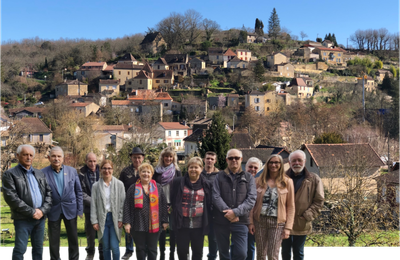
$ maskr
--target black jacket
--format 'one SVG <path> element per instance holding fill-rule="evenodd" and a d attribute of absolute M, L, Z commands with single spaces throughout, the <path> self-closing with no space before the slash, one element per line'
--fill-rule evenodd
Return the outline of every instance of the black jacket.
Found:
<path fill-rule="evenodd" d="M 80 170 L 79 176 L 82 190 L 83 200 L 84 209 L 84 213 L 90 213 L 91 197 L 91 192 L 92 188 L 89 175 L 89 168 L 85 164 Z M 100 180 L 99 179 L 99 165 L 96 165 L 96 181 Z"/>
<path fill-rule="evenodd" d="M 174 179 L 171 186 L 170 193 L 172 211 L 172 215 L 174 218 L 175 228 L 180 229 L 182 226 L 183 220 L 182 207 L 182 203 L 183 191 L 185 184 L 185 178 L 189 178 L 187 174 L 183 177 L 179 177 Z M 199 175 L 202 181 L 202 186 L 205 195 L 204 200 L 204 206 L 202 220 L 202 225 L 203 223 L 202 229 L 204 235 L 208 234 L 209 230 L 209 221 L 210 217 L 209 216 L 210 212 L 211 200 L 211 185 L 206 179 L 203 175 Z"/>
<path fill-rule="evenodd" d="M 32 219 L 35 211 L 27 177 L 26 176 L 26 171 L 20 164 L 3 173 L 2 180 L 4 198 L 7 204 L 10 206 L 12 219 Z M 49 212 L 52 206 L 52 192 L 50 187 L 43 172 L 37 169 L 33 169 L 36 180 L 37 179 L 42 198 L 42 204 L 39 209 L 42 211 L 44 216 Z"/>
<path fill-rule="evenodd" d="M 134 169 L 133 164 L 131 164 L 123 169 L 120 174 L 119 180 L 123 182 L 125 188 L 125 192 L 127 193 L 130 187 L 136 183 L 137 179 L 139 179 L 139 175 L 138 173 L 135 175 L 136 170 Z"/>

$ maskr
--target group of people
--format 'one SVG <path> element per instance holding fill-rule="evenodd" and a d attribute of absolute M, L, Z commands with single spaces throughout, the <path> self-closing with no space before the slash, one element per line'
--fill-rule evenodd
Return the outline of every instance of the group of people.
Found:
<path fill-rule="evenodd" d="M 204 158 L 192 157 L 186 165 L 187 173 L 182 174 L 177 163 L 177 153 L 170 147 L 165 148 L 161 153 L 156 167 L 143 162 L 145 155 L 139 147 L 135 147 L 130 154 L 132 164 L 122 170 L 118 180 L 114 175 L 114 166 L 112 161 L 105 159 L 99 165 L 95 153 L 86 154 L 86 164 L 78 172 L 73 168 L 63 164 L 64 154 L 60 147 L 52 147 L 48 157 L 51 165 L 41 170 L 32 167 L 35 150 L 31 145 L 20 145 L 16 153 L 19 164 L 3 173 L 2 177 L 4 198 L 10 207 L 15 228 L 15 245 L 12 259 L 22 259 L 30 236 L 33 259 L 42 259 L 45 219 L 47 215 L 50 255 L 52 260 L 59 260 L 61 219 L 67 229 L 69 259 L 79 259 L 77 227 L 77 217 L 85 217 L 85 229 L 87 240 L 87 260 L 93 259 L 95 254 L 95 238 L 97 232 L 100 260 L 120 259 L 119 247 L 123 228 L 125 232 L 126 252 L 121 259 L 129 259 L 133 253 L 135 244 L 137 260 L 156 260 L 159 244 L 160 260 L 165 260 L 166 233 L 169 232 L 170 260 L 174 259 L 176 249 L 179 260 L 187 260 L 191 250 L 192 260 L 203 259 L 204 236 L 208 236 L 209 252 L 207 256 L 209 260 L 215 260 L 218 254 L 221 260 L 253 260 L 257 249 L 257 259 L 279 259 L 279 248 L 284 260 L 296 259 L 303 259 L 306 236 L 312 232 L 312 220 L 316 218 L 323 204 L 324 196 L 322 183 L 319 177 L 305 168 L 306 158 L 304 151 L 298 150 L 289 155 L 289 169 L 285 172 L 282 156 L 275 154 L 271 155 L 263 166 L 260 159 L 253 157 L 248 159 L 243 171 L 242 166 L 243 155 L 240 150 L 230 149 L 226 155 L 227 169 L 220 170 L 215 167 L 217 155 L 214 151 L 207 152 Z"/>

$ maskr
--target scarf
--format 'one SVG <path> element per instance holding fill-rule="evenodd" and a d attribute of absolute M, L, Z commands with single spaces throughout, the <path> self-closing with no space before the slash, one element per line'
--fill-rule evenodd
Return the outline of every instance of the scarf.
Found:
<path fill-rule="evenodd" d="M 170 183 L 174 177 L 175 173 L 175 166 L 172 162 L 169 166 L 165 167 L 159 166 L 155 169 L 158 173 L 162 173 L 161 180 L 161 185 L 164 186 Z"/>
<path fill-rule="evenodd" d="M 150 218 L 149 233 L 157 233 L 159 230 L 159 200 L 157 185 L 155 181 L 151 180 L 149 184 L 149 188 L 150 210 Z M 138 179 L 135 186 L 135 196 L 134 194 L 135 208 L 143 209 L 143 187 L 140 179 Z"/>
<path fill-rule="evenodd" d="M 200 175 L 198 180 L 194 183 L 192 183 L 187 173 L 184 177 L 185 179 L 185 185 L 190 189 L 196 191 L 203 188 L 204 177 L 203 179 L 201 175 Z"/>

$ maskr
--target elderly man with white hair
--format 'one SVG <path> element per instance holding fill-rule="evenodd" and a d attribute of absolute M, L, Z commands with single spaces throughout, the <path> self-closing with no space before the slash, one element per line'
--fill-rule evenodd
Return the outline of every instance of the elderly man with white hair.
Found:
<path fill-rule="evenodd" d="M 226 159 L 228 166 L 226 169 L 219 172 L 214 180 L 212 196 L 213 204 L 213 212 L 214 228 L 218 245 L 220 258 L 222 260 L 244 260 L 247 256 L 247 244 L 249 217 L 249 212 L 253 207 L 257 196 L 254 177 L 249 173 L 241 169 L 242 156 L 242 152 L 236 149 L 232 149 L 227 152 Z M 230 253 L 230 238 L 234 246 Z"/>
<path fill-rule="evenodd" d="M 281 251 L 283 260 L 290 260 L 292 251 L 293 251 L 293 260 L 300 260 L 304 259 L 304 245 L 306 240 L 306 236 L 312 232 L 312 222 L 319 214 L 324 202 L 324 194 L 322 181 L 318 175 L 307 170 L 305 166 L 306 162 L 306 154 L 301 150 L 296 150 L 289 155 L 289 160 L 290 168 L 285 174 L 293 180 L 295 191 L 295 217 L 293 226 L 289 238 L 282 241 L 282 249 Z"/>
<path fill-rule="evenodd" d="M 3 173 L 2 177 L 3 195 L 6 202 L 10 207 L 11 211 L 11 217 L 14 221 L 15 233 L 15 244 L 12 256 L 12 260 L 20 260 L 24 259 L 24 254 L 27 248 L 29 236 L 31 240 L 32 250 L 32 259 L 37 260 L 42 259 L 43 251 L 43 244 L 45 225 L 45 215 L 50 211 L 52 204 L 51 189 L 42 171 L 33 168 L 32 164 L 35 153 L 35 149 L 30 145 L 20 145 L 17 149 L 16 154 L 19 164 Z"/>

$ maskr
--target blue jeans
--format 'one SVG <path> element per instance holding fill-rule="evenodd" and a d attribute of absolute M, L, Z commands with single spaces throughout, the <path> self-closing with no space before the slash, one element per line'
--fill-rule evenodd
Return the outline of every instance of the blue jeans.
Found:
<path fill-rule="evenodd" d="M 281 244 L 282 246 L 281 250 L 282 260 L 290 260 L 292 251 L 293 249 L 293 259 L 296 260 L 303 260 L 304 258 L 304 247 L 306 239 L 307 236 L 305 235 L 302 236 L 290 235 L 288 239 L 283 239 Z"/>
<path fill-rule="evenodd" d="M 24 254 L 27 248 L 29 237 L 31 238 L 32 252 L 32 260 L 42 260 L 43 248 L 44 233 L 45 225 L 45 217 L 39 220 L 32 219 L 14 220 L 15 232 L 15 246 L 13 250 L 12 260 L 24 260 Z"/>
<path fill-rule="evenodd" d="M 247 256 L 246 260 L 254 260 L 255 252 L 255 235 L 253 235 L 250 233 L 248 233 L 248 245 Z"/>
<path fill-rule="evenodd" d="M 215 260 L 217 256 L 218 248 L 215 233 L 214 228 L 214 224 L 212 218 L 210 218 L 209 221 L 209 231 L 208 238 L 209 248 L 209 252 L 207 256 L 208 258 L 208 260 Z"/>
<path fill-rule="evenodd" d="M 107 215 L 102 240 L 101 238 L 103 245 L 103 252 L 104 260 L 118 260 L 120 259 L 119 242 L 118 237 L 115 230 L 113 221 L 112 214 L 110 211 Z M 111 259 L 111 252 L 112 250 L 112 255 L 113 257 Z"/>
<path fill-rule="evenodd" d="M 238 224 L 220 225 L 214 223 L 214 229 L 217 241 L 219 252 L 220 260 L 245 260 L 247 256 L 247 248 L 248 230 L 247 225 L 236 223 Z M 232 244 L 234 244 L 230 255 L 230 234 L 231 236 Z"/>
<path fill-rule="evenodd" d="M 126 252 L 131 252 L 132 254 L 134 250 L 133 245 L 133 239 L 131 234 L 129 234 L 125 233 L 126 250 Z"/>

